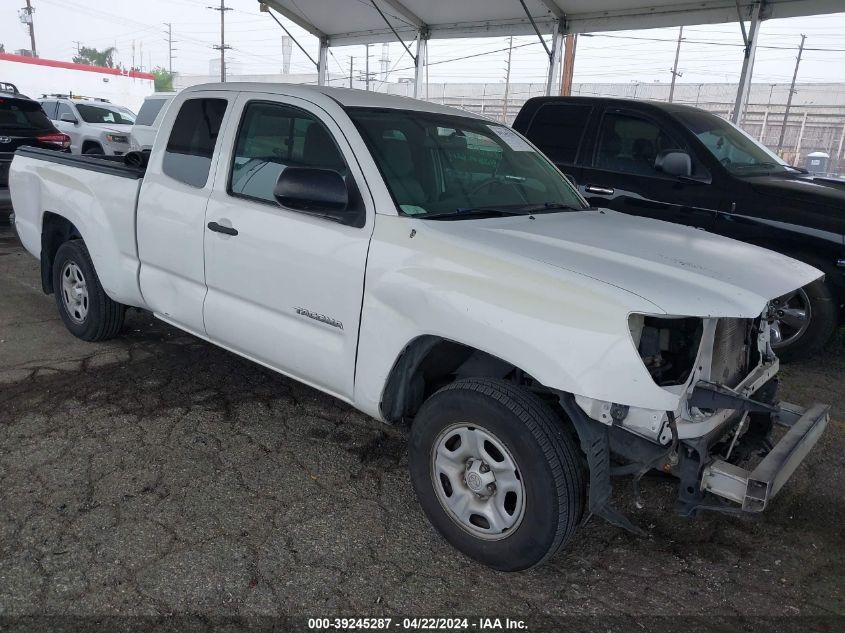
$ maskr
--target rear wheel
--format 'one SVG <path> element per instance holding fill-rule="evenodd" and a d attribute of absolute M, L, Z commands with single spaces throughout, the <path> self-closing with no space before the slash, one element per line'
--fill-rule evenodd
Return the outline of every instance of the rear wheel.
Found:
<path fill-rule="evenodd" d="M 82 240 L 72 240 L 62 244 L 57 251 L 53 264 L 53 288 L 60 314 L 65 325 L 70 332 L 79 338 L 88 341 L 102 341 L 112 338 L 118 334 L 122 326 L 126 307 L 109 298 L 101 286 L 86 246 Z"/>
<path fill-rule="evenodd" d="M 504 381 L 489 379 L 463 379 L 444 387 L 425 402 L 411 428 L 410 455 L 411 478 L 421 505 L 435 528 L 454 546 L 465 554 L 491 567 L 506 571 L 523 570 L 542 563 L 572 538 L 581 518 L 585 491 L 583 471 L 576 443 L 552 409 L 535 394 Z"/>

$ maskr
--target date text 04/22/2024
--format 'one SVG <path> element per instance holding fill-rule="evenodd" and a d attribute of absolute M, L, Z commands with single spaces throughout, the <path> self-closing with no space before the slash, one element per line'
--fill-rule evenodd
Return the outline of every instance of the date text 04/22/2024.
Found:
<path fill-rule="evenodd" d="M 475 630 L 495 633 L 499 631 L 518 630 L 528 630 L 527 624 L 524 620 L 518 619 L 491 617 L 467 618 L 389 618 L 385 617 L 373 618 L 308 618 L 308 628 L 314 630 L 386 630 L 390 629 L 411 630 Z"/>

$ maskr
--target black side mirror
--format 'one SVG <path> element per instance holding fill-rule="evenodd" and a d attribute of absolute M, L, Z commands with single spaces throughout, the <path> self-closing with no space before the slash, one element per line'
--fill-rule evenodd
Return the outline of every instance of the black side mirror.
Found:
<path fill-rule="evenodd" d="M 280 175 L 274 188 L 273 194 L 278 203 L 286 207 L 301 211 L 319 212 L 333 214 L 347 210 L 349 203 L 349 192 L 344 178 L 336 171 L 329 169 L 298 167 L 288 167 Z"/>
<path fill-rule="evenodd" d="M 692 174 L 692 163 L 690 155 L 685 151 L 677 149 L 662 150 L 656 157 L 654 165 L 654 169 L 671 176 L 682 177 L 690 177 Z"/>

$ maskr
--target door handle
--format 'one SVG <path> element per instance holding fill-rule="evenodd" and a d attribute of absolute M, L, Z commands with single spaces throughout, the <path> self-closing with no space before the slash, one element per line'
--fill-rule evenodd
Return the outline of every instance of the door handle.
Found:
<path fill-rule="evenodd" d="M 585 191 L 589 193 L 599 194 L 606 195 L 612 195 L 615 189 L 606 187 L 594 185 L 585 185 Z"/>
<path fill-rule="evenodd" d="M 232 236 L 237 236 L 238 232 L 235 228 L 231 227 L 224 226 L 212 221 L 213 222 L 209 222 L 207 226 L 209 230 L 216 232 L 221 233 Z"/>

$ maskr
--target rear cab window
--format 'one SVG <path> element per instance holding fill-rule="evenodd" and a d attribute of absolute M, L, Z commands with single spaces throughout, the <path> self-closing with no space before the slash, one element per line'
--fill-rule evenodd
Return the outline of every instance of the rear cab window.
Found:
<path fill-rule="evenodd" d="M 227 99 L 217 98 L 192 98 L 183 103 L 175 120 L 164 154 L 162 166 L 163 172 L 171 178 L 197 188 L 204 188 L 207 182 L 212 159 L 228 103 Z"/>
<path fill-rule="evenodd" d="M 528 125 L 525 135 L 531 141 L 554 163 L 571 165 L 575 163 L 580 145 L 583 139 L 593 107 L 589 104 L 559 103 L 550 102 L 542 104 L 535 113 Z"/>

